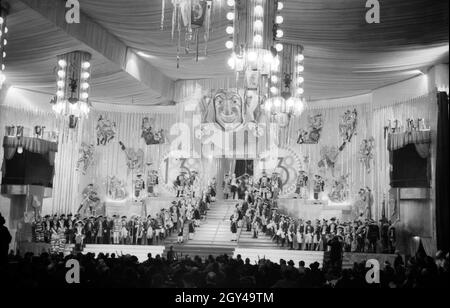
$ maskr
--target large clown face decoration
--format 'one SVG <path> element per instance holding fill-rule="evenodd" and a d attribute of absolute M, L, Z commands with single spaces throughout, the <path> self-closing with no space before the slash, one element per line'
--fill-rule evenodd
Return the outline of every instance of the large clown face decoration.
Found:
<path fill-rule="evenodd" d="M 235 129 L 244 123 L 243 112 L 243 101 L 241 96 L 236 92 L 217 91 L 213 98 L 213 103 L 214 105 L 216 122 L 225 130 L 231 130 Z"/>

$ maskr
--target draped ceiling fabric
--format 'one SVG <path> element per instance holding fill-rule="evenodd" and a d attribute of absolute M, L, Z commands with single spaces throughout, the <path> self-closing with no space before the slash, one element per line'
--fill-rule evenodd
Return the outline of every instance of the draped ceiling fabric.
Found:
<path fill-rule="evenodd" d="M 365 20 L 365 0 L 286 0 L 285 4 L 283 28 L 286 42 L 305 45 L 305 93 L 308 101 L 330 98 L 344 97 L 367 93 L 382 86 L 410 78 L 435 64 L 448 62 L 448 2 L 440 0 L 382 0 L 381 5 L 381 23 L 368 25 Z M 129 104 L 133 103 L 145 105 L 171 103 L 150 92 L 147 88 L 104 57 L 70 36 L 20 1 L 10 1 L 13 7 L 7 21 L 10 32 L 8 47 L 7 79 L 14 86 L 51 93 L 55 92 L 54 70 L 56 55 L 77 49 L 93 52 L 92 90 L 91 97 L 93 101 Z M 226 64 L 230 53 L 224 46 L 226 38 L 225 0 L 217 0 L 212 15 L 212 32 L 205 57 L 205 45 L 201 39 L 199 64 L 195 62 L 195 52 L 186 55 L 182 49 L 180 69 L 176 69 L 176 40 L 171 41 L 171 0 L 166 0 L 164 31 L 160 31 L 161 0 L 80 0 L 81 11 L 134 50 L 144 52 L 149 56 L 145 59 L 173 80 L 186 80 L 213 79 L 224 80 L 233 79 L 233 74 Z M 101 37 L 101 33 L 89 30 L 94 37 Z M 117 46 L 111 44 L 107 47 L 113 51 Z"/>

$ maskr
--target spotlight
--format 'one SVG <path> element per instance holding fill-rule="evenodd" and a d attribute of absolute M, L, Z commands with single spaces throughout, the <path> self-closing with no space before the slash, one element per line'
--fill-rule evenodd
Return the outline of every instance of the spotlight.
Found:
<path fill-rule="evenodd" d="M 276 31 L 276 36 L 277 38 L 281 38 L 285 35 L 284 34 L 283 30 L 279 29 Z"/>
<path fill-rule="evenodd" d="M 257 19 L 254 23 L 254 26 L 255 30 L 261 30 L 263 27 L 263 23 L 262 21 L 258 19 L 258 21 Z"/>
<path fill-rule="evenodd" d="M 256 5 L 254 8 L 254 13 L 256 16 L 260 16 L 263 15 L 264 11 L 263 7 L 260 5 Z"/>
<path fill-rule="evenodd" d="M 23 152 L 23 148 L 24 147 L 20 146 L 17 148 L 17 152 L 18 154 L 22 154 Z"/>
<path fill-rule="evenodd" d="M 230 6 L 230 7 L 235 5 L 235 0 L 227 0 L 227 5 Z"/>
<path fill-rule="evenodd" d="M 226 16 L 227 20 L 231 21 L 234 20 L 235 16 L 235 13 L 233 12 L 228 12 Z"/>
<path fill-rule="evenodd" d="M 226 29 L 226 33 L 230 35 L 234 33 L 234 27 L 230 26 L 229 25 Z"/>
<path fill-rule="evenodd" d="M 280 11 L 283 10 L 284 6 L 283 2 L 278 2 L 278 7 L 276 8 Z"/>
<path fill-rule="evenodd" d="M 225 45 L 227 49 L 232 49 L 234 45 L 233 41 L 227 41 Z"/>
<path fill-rule="evenodd" d="M 65 60 L 64 59 L 60 59 L 58 62 L 58 65 L 62 68 L 66 67 L 67 64 Z"/>
<path fill-rule="evenodd" d="M 277 51 L 277 52 L 281 52 L 283 49 L 283 44 L 279 43 L 278 42 L 275 46 L 275 47 Z"/>
<path fill-rule="evenodd" d="M 279 15 L 277 16 L 276 17 L 275 22 L 278 24 L 282 24 L 284 20 L 283 16 Z"/>
<path fill-rule="evenodd" d="M 262 43 L 263 39 L 261 35 L 257 34 L 258 35 L 255 35 L 253 39 L 254 43 L 258 44 Z"/>
<path fill-rule="evenodd" d="M 247 56 L 248 60 L 252 62 L 257 60 L 257 53 L 254 51 L 250 51 Z"/>

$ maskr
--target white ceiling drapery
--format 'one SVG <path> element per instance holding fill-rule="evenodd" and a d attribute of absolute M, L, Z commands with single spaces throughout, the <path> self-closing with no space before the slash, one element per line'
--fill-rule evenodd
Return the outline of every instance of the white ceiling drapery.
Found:
<path fill-rule="evenodd" d="M 309 101 L 358 95 L 368 93 L 377 88 L 413 77 L 434 64 L 448 62 L 448 2 L 438 0 L 380 0 L 381 20 L 380 24 L 367 24 L 365 20 L 365 0 L 285 0 L 284 23 L 285 41 L 305 45 L 305 94 Z M 233 76 L 226 63 L 230 52 L 224 46 L 226 39 L 225 29 L 226 25 L 225 8 L 216 5 L 212 19 L 212 30 L 207 56 L 201 55 L 199 62 L 195 62 L 195 52 L 185 55 L 183 51 L 179 70 L 176 66 L 176 40 L 171 41 L 171 0 L 166 0 L 165 29 L 160 31 L 161 11 L 161 0 L 80 0 L 80 6 L 83 13 L 87 15 L 130 48 L 147 54 L 146 60 L 172 80 L 187 79 L 228 79 Z M 8 21 L 9 37 L 6 75 L 10 83 L 20 87 L 54 93 L 54 70 L 56 55 L 76 49 L 90 49 L 86 45 L 70 36 L 47 19 L 18 0 L 14 0 Z M 102 55 L 93 52 L 92 100 L 125 104 L 167 104 L 170 100 L 159 97 Z M 200 39 L 200 53 L 206 48 Z M 214 1 L 223 5 L 223 0 Z"/>

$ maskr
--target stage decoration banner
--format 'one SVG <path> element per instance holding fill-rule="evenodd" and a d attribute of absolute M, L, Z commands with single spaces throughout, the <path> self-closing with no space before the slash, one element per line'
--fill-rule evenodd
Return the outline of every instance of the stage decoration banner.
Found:
<path fill-rule="evenodd" d="M 77 162 L 77 163 L 76 171 L 81 171 L 83 175 L 85 175 L 89 167 L 93 164 L 94 160 L 95 150 L 95 146 L 92 144 L 87 144 L 84 142 L 82 142 L 79 152 L 79 158 Z"/>
<path fill-rule="evenodd" d="M 297 144 L 317 144 L 319 141 L 321 133 L 323 126 L 323 118 L 321 113 L 313 115 L 309 115 L 307 119 L 308 121 L 308 126 L 298 131 Z"/>
<path fill-rule="evenodd" d="M 370 137 L 370 138 L 362 140 L 360 146 L 359 154 L 360 156 L 360 160 L 364 165 L 368 173 L 372 172 L 371 171 L 371 162 L 373 161 L 374 155 L 375 141 L 374 137 Z"/>

